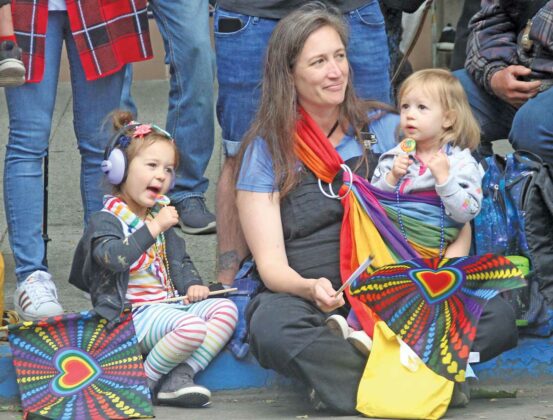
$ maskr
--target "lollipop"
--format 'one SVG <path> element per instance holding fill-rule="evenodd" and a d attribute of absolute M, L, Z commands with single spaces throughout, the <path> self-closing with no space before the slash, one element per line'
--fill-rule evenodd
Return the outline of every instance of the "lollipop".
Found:
<path fill-rule="evenodd" d="M 400 147 L 403 152 L 408 153 L 413 152 L 416 148 L 416 142 L 414 139 L 410 138 L 406 138 L 400 143 Z"/>
<path fill-rule="evenodd" d="M 162 207 L 164 207 L 170 204 L 170 199 L 165 195 L 161 195 L 161 194 L 157 196 L 156 200 L 156 204 L 157 204 Z"/>

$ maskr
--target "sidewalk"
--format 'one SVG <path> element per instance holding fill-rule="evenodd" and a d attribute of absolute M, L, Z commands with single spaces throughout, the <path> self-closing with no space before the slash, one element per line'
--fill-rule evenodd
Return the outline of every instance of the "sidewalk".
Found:
<path fill-rule="evenodd" d="M 79 185 L 80 160 L 73 131 L 71 88 L 66 82 L 59 85 L 50 148 L 48 234 L 52 240 L 48 245 L 48 258 L 50 271 L 57 285 L 61 303 L 66 311 L 81 311 L 90 308 L 90 304 L 77 289 L 67 283 L 73 251 L 82 233 L 82 212 Z M 273 387 L 268 389 L 256 389 L 214 392 L 212 408 L 197 410 L 186 410 L 163 407 L 155 407 L 156 416 L 161 419 L 180 419 L 184 416 L 193 419 L 215 419 L 332 418 L 313 411 L 302 395 L 281 387 Z M 516 399 L 484 399 L 472 401 L 467 409 L 451 410 L 446 417 L 450 419 L 542 419 L 553 418 L 553 376 L 550 380 L 521 386 L 522 390 Z M 139 120 L 164 126 L 167 106 L 168 85 L 166 81 L 143 81 L 134 83 L 133 92 L 140 112 Z M 188 250 L 205 281 L 213 280 L 215 275 L 215 235 L 195 236 L 186 236 Z M 0 249 L 6 261 L 5 308 L 13 308 L 12 296 L 15 288 L 14 265 L 9 245 L 3 203 L 0 207 Z M 216 147 L 206 174 L 211 181 L 207 196 L 208 207 L 214 211 L 215 183 L 218 177 L 221 161 L 220 135 L 217 135 Z M 8 129 L 7 112 L 4 96 L 0 91 L 0 174 L 3 174 L 3 162 Z M 0 406 L 0 419 L 20 418 L 20 413 L 13 411 L 3 411 Z M 511 384 L 518 383 L 515 370 Z M 242 372 L 230 372 L 238 377 Z M 2 197 L 2 186 L 0 182 L 0 197 Z M 34 206 L 43 203 L 29 203 Z M 3 378 L 0 374 L 0 387 Z"/>

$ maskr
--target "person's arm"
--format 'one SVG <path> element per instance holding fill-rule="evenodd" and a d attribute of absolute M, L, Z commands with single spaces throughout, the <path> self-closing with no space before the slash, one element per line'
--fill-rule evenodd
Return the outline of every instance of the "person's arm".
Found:
<path fill-rule="evenodd" d="M 473 219 L 477 215 L 480 210 L 483 195 L 481 185 L 482 178 L 477 163 L 471 155 L 469 149 L 459 152 L 459 155 L 450 161 L 449 173 L 445 182 L 441 183 L 437 179 L 436 191 L 442 200 L 447 215 L 457 222 L 465 223 Z"/>
<path fill-rule="evenodd" d="M 343 296 L 334 297 L 335 292 L 329 280 L 323 277 L 317 279 L 309 278 L 304 278 L 289 266 L 285 248 L 280 211 L 280 196 L 278 192 L 270 193 L 262 193 L 240 190 L 237 194 L 237 207 L 241 224 L 246 240 L 251 251 L 261 278 L 268 289 L 274 292 L 287 293 L 298 296 L 312 302 L 325 312 L 329 312 L 341 306 L 345 303 Z"/>
<path fill-rule="evenodd" d="M 472 232 L 471 225 L 468 221 L 462 228 L 459 233 L 457 237 L 447 248 L 445 252 L 444 257 L 448 258 L 461 257 L 469 255 L 472 238 Z"/>
<path fill-rule="evenodd" d="M 426 1 L 424 0 L 382 0 L 387 7 L 400 10 L 406 13 L 413 13 L 418 10 L 421 5 Z"/>
<path fill-rule="evenodd" d="M 467 55 L 465 63 L 465 67 L 476 83 L 484 88 L 490 93 L 494 94 L 491 84 L 491 78 L 497 72 L 509 66 L 518 64 L 516 51 L 517 45 L 517 37 L 516 28 L 510 17 L 500 6 L 498 0 L 483 0 L 480 11 L 474 15 L 469 24 L 470 33 L 467 43 Z"/>
<path fill-rule="evenodd" d="M 390 154 L 386 154 L 381 156 L 377 167 L 374 172 L 371 182 L 372 185 L 384 191 L 391 192 L 395 191 L 396 185 L 388 183 L 388 176 L 391 172 L 394 164 L 395 155 Z"/>
<path fill-rule="evenodd" d="M 130 267 L 155 241 L 146 225 L 143 226 L 126 238 L 122 232 L 121 222 L 112 215 L 110 218 L 104 217 L 95 221 L 90 221 L 93 223 L 97 222 L 103 224 L 97 228 L 102 234 L 96 235 L 92 243 L 92 254 L 95 261 L 101 266 L 113 272 L 123 272 L 130 269 Z"/>

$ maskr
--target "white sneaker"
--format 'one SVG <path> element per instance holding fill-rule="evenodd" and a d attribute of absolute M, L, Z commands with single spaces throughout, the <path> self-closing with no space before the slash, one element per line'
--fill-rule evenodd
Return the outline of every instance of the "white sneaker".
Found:
<path fill-rule="evenodd" d="M 351 343 L 359 352 L 366 356 L 368 356 L 372 348 L 372 340 L 364 331 L 360 330 L 361 331 L 354 331 L 347 336 L 347 341 Z"/>
<path fill-rule="evenodd" d="M 43 318 L 55 316 L 63 314 L 63 309 L 58 301 L 56 288 L 49 273 L 37 270 L 27 277 L 16 289 L 14 295 L 14 305 L 17 312 L 23 320 L 34 321 Z"/>
<path fill-rule="evenodd" d="M 327 327 L 330 329 L 333 334 L 346 340 L 353 331 L 353 330 L 348 324 L 345 318 L 340 315 L 335 314 L 328 317 L 325 322 Z"/>

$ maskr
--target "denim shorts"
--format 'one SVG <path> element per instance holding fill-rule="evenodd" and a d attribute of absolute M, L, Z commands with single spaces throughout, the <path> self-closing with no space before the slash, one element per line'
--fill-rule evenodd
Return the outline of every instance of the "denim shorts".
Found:
<path fill-rule="evenodd" d="M 245 15 L 217 8 L 214 17 L 215 46 L 217 62 L 217 77 L 219 85 L 218 99 L 216 108 L 218 120 L 222 130 L 223 145 L 226 156 L 235 156 L 238 152 L 241 140 L 254 118 L 260 96 L 264 54 L 271 34 L 278 20 Z M 377 0 L 370 0 L 366 5 L 358 9 L 345 13 L 344 17 L 350 26 L 350 40 L 348 48 L 348 58 L 352 69 L 354 85 L 357 93 L 361 98 L 378 100 L 390 104 L 389 55 L 384 20 Z M 222 18 L 233 18 L 241 20 L 241 28 L 231 32 L 219 32 L 219 23 Z"/>

